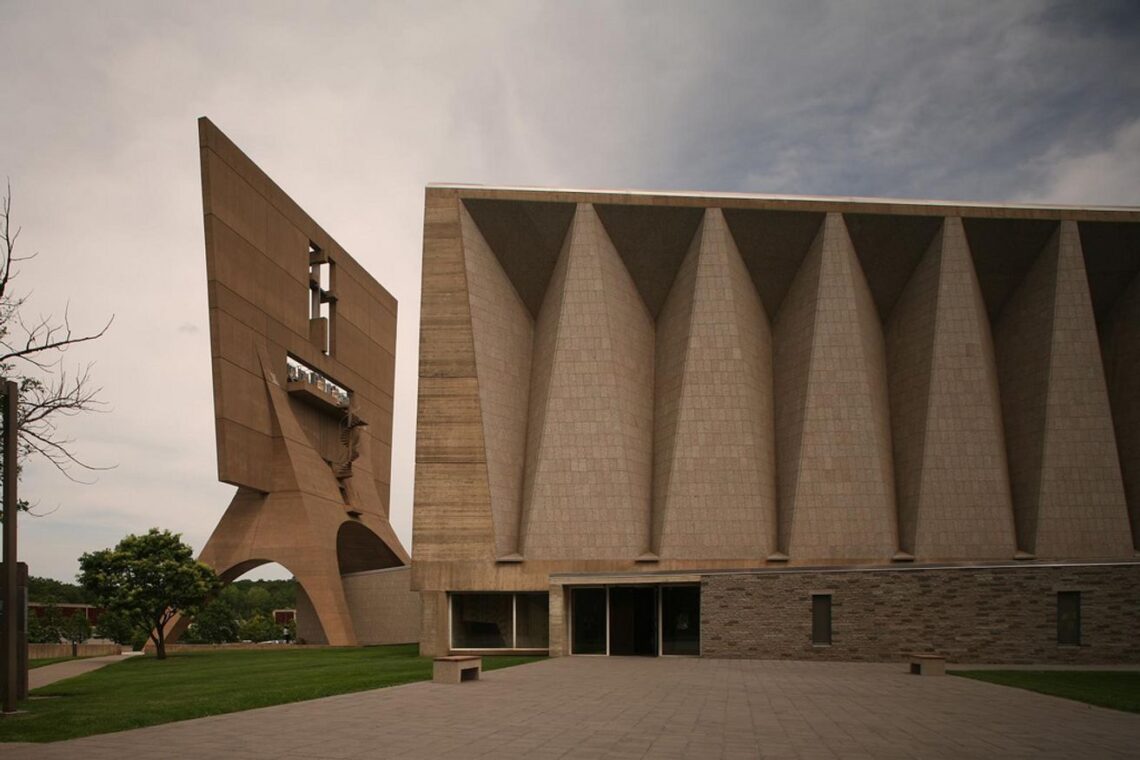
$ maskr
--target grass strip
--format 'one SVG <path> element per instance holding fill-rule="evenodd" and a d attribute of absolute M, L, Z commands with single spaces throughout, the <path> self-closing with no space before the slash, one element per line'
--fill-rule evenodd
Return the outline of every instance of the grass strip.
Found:
<path fill-rule="evenodd" d="M 976 680 L 1024 689 L 1122 711 L 1140 713 L 1140 672 L 1132 671 L 1033 671 L 1011 670 L 984 670 L 966 671 L 954 670 L 950 674 Z"/>
<path fill-rule="evenodd" d="M 19 706 L 27 712 L 0 720 L 0 742 L 47 742 L 130 729 L 431 679 L 432 658 L 418 656 L 417 644 L 347 648 L 210 651 L 172 654 L 162 662 L 148 655 L 135 657 L 32 691 L 32 698 Z M 535 661 L 540 657 L 497 656 L 483 658 L 484 671 Z"/>
<path fill-rule="evenodd" d="M 78 657 L 65 656 L 61 657 L 37 658 L 28 660 L 28 669 L 33 669 L 59 663 L 84 658 Z"/>

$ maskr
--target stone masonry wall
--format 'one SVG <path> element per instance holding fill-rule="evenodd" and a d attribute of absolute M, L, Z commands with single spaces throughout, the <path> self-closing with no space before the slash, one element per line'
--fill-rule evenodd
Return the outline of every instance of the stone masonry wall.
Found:
<path fill-rule="evenodd" d="M 786 571 L 709 575 L 702 579 L 702 655 L 706 657 L 851 661 L 893 661 L 911 652 L 943 653 L 948 662 L 1082 664 L 1140 663 L 1140 563 L 1063 566 L 1036 564 L 1000 567 L 908 568 L 856 571 Z M 1057 645 L 1057 591 L 1081 591 L 1081 646 Z M 832 645 L 815 647 L 811 642 L 812 593 L 832 594 Z"/>

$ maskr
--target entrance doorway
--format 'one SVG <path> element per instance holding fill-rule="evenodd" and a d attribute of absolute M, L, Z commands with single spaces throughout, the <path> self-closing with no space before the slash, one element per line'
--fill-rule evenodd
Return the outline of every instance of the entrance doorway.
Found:
<path fill-rule="evenodd" d="M 622 587 L 610 587 L 610 654 L 621 656 L 654 656 L 658 655 L 657 614 L 657 587 L 643 585 Z"/>
<path fill-rule="evenodd" d="M 700 655 L 700 586 L 691 584 L 633 584 L 608 586 L 581 586 L 569 588 L 570 654 L 585 654 L 627 656 Z"/>

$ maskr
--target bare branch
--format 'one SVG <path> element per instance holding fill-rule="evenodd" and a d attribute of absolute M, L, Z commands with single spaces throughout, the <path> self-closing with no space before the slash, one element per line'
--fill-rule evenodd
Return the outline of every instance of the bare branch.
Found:
<path fill-rule="evenodd" d="M 23 347 L 16 348 L 6 340 L 0 340 L 0 345 L 8 352 L 0 355 L 0 364 L 15 359 L 19 359 L 30 363 L 44 370 L 48 365 L 38 359 L 38 355 L 44 352 L 67 350 L 70 346 L 95 340 L 102 337 L 114 322 L 114 314 L 98 332 L 83 336 L 74 336 L 69 321 L 67 310 L 65 309 L 64 323 L 60 325 L 52 325 L 47 317 L 41 317 L 39 322 L 29 329 L 20 316 L 15 316 L 19 326 L 26 336 Z"/>
<path fill-rule="evenodd" d="M 95 465 L 80 458 L 71 450 L 75 440 L 60 435 L 57 426 L 58 420 L 82 413 L 104 411 L 107 407 L 98 397 L 102 389 L 91 382 L 91 364 L 80 366 L 70 373 L 63 363 L 63 354 L 74 345 L 93 341 L 104 336 L 114 322 L 114 315 L 97 332 L 75 332 L 70 321 L 70 304 L 66 305 L 61 320 L 42 314 L 33 320 L 25 319 L 23 312 L 28 300 L 28 294 L 14 295 L 9 288 L 18 275 L 15 265 L 36 255 L 18 256 L 16 246 L 21 230 L 12 226 L 12 195 L 10 181 L 0 204 L 0 373 L 18 381 L 21 393 L 19 450 L 22 459 L 37 457 L 44 459 L 71 480 L 82 483 L 90 482 L 75 477 L 71 471 L 74 466 L 91 472 L 114 468 Z M 24 375 L 16 367 L 21 364 L 32 372 Z"/>

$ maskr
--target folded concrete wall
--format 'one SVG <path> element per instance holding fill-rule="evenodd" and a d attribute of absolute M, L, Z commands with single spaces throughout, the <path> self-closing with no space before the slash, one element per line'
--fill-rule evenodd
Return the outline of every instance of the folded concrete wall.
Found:
<path fill-rule="evenodd" d="M 413 584 L 422 591 L 546 589 L 550 572 L 647 571 L 824 564 L 1132 557 L 1138 457 L 1135 305 L 1140 214 L 1133 212 L 786 199 L 432 187 L 426 197 Z"/>

